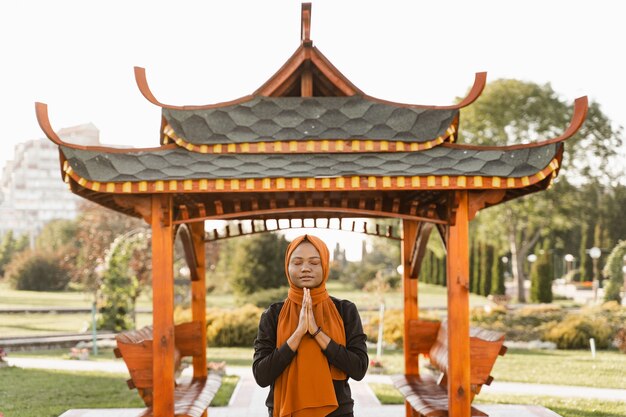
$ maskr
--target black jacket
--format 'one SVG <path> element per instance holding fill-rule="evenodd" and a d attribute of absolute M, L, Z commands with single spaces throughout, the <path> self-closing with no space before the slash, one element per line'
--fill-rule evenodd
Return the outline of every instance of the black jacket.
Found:
<path fill-rule="evenodd" d="M 261 316 L 257 337 L 254 343 L 253 373 L 257 384 L 263 387 L 270 386 L 270 391 L 266 401 L 270 417 L 273 411 L 274 391 L 274 381 L 285 369 L 298 352 L 293 352 L 286 342 L 276 349 L 276 340 L 278 317 L 284 302 L 279 302 L 271 305 Z M 331 297 L 343 321 L 346 335 L 346 346 L 339 345 L 331 339 L 324 353 L 329 363 L 345 372 L 349 378 L 360 380 L 364 377 L 368 366 L 368 357 L 366 343 L 366 336 L 363 332 L 361 320 L 356 307 L 352 302 Z M 352 400 L 350 388 L 347 379 L 343 381 L 333 380 L 334 387 L 339 407 L 328 416 L 339 416 L 352 413 L 354 401 Z"/>

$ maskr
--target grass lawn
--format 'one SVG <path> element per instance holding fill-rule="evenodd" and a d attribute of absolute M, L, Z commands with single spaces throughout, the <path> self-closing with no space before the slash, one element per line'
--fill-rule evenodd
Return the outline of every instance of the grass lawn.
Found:
<path fill-rule="evenodd" d="M 72 333 L 89 332 L 91 328 L 91 313 L 62 314 L 50 313 L 35 313 L 31 314 L 6 314 L 0 316 L 0 334 L 3 336 L 27 336 L 44 335 L 66 333 Z M 152 315 L 148 313 L 137 313 L 138 328 L 140 328 L 152 322 Z"/>
<path fill-rule="evenodd" d="M 65 359 L 69 360 L 69 354 L 70 348 L 66 349 L 35 350 L 31 351 L 18 351 L 9 353 L 9 357 L 24 358 L 49 359 Z M 108 361 L 123 362 L 123 359 L 116 359 L 113 352 L 113 348 L 99 348 L 97 357 L 93 355 L 91 349 L 89 349 L 89 361 Z"/>
<path fill-rule="evenodd" d="M 80 314 L 8 314 L 0 316 L 0 334 L 4 336 L 19 336 L 40 335 L 64 333 L 76 333 L 91 329 L 91 313 Z M 10 289 L 6 283 L 0 283 L 0 308 L 52 307 L 76 307 L 91 308 L 92 295 L 88 293 L 72 292 L 50 292 L 18 291 Z M 377 295 L 353 289 L 350 285 L 335 281 L 328 284 L 328 289 L 330 293 L 339 298 L 351 300 L 361 308 L 378 308 Z M 420 308 L 445 308 L 447 300 L 445 288 L 428 284 L 419 284 L 419 302 Z M 236 308 L 236 301 L 232 294 L 208 294 L 207 299 L 207 307 Z M 399 289 L 385 294 L 386 308 L 402 308 L 402 294 Z M 140 328 L 152 322 L 151 314 L 138 313 L 138 327 Z M 151 302 L 148 294 L 143 294 L 139 300 L 138 306 L 144 308 L 151 308 Z M 470 302 L 472 306 L 482 305 L 486 303 L 486 297 L 471 295 Z"/>
<path fill-rule="evenodd" d="M 591 358 L 589 351 L 583 350 L 564 351 L 560 350 L 532 350 L 510 349 L 505 356 L 497 358 L 492 374 L 497 381 L 586 386 L 606 388 L 626 388 L 626 356 L 616 351 L 598 351 L 595 360 Z M 382 356 L 386 374 L 397 374 L 403 372 L 404 360 L 402 351 L 385 351 Z M 375 350 L 369 350 L 370 357 L 375 356 Z"/>
<path fill-rule="evenodd" d="M 0 368 L 0 409 L 6 417 L 27 417 L 58 416 L 70 408 L 107 408 L 142 407 L 143 403 L 137 394 L 129 390 L 125 381 L 128 376 L 97 372 L 77 373 L 58 371 L 23 369 L 14 367 Z"/>
<path fill-rule="evenodd" d="M 501 381 L 598 387 L 605 388 L 626 388 L 626 356 L 616 351 L 598 351 L 594 361 L 588 351 L 580 350 L 569 351 L 555 350 L 550 351 L 510 349 L 505 356 L 497 359 L 492 375 L 496 381 Z M 253 348 L 233 348 L 209 347 L 207 351 L 208 361 L 215 362 L 225 361 L 228 366 L 235 366 L 252 367 Z M 402 373 L 404 364 L 403 352 L 398 350 L 394 351 L 389 350 L 383 352 L 383 363 L 385 367 L 384 374 L 395 374 Z M 18 352 L 10 353 L 11 357 L 28 357 L 63 358 L 68 352 L 64 350 Z M 109 348 L 99 353 L 95 360 L 113 360 L 113 355 Z M 375 349 L 369 349 L 370 358 L 375 357 Z"/>
<path fill-rule="evenodd" d="M 610 401 L 587 399 L 578 399 L 554 397 L 534 396 L 520 396 L 485 394 L 483 393 L 476 397 L 474 403 L 479 404 L 528 404 L 541 405 L 554 411 L 564 417 L 622 417 L 626 415 L 626 404 L 616 401 Z M 392 385 L 384 384 L 371 383 L 370 386 L 381 402 L 383 404 L 403 404 L 404 400 L 401 394 Z"/>
<path fill-rule="evenodd" d="M 137 393 L 128 389 L 126 383 L 127 375 L 95 372 L 84 372 L 78 373 L 59 371 L 24 369 L 14 367 L 0 368 L 0 412 L 4 413 L 4 417 L 27 417 L 58 416 L 70 408 L 123 408 L 144 407 L 143 403 Z M 212 406 L 223 406 L 227 404 L 239 378 L 235 376 L 224 376 L 222 385 L 215 397 Z"/>
<path fill-rule="evenodd" d="M 596 358 L 592 359 L 590 352 L 586 350 L 532 350 L 510 349 L 505 356 L 497 358 L 492 374 L 496 381 L 504 381 L 564 385 L 574 385 L 604 388 L 626 388 L 626 355 L 616 351 L 597 351 Z"/>

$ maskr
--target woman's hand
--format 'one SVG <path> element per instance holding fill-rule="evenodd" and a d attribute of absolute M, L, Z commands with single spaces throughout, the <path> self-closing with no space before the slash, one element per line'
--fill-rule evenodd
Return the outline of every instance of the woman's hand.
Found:
<path fill-rule="evenodd" d="M 314 315 L 312 307 L 313 307 L 312 299 L 310 293 L 310 289 L 304 288 L 303 308 L 306 305 L 307 317 L 307 330 L 309 334 L 313 335 L 317 331 L 318 327 Z"/>
<path fill-rule="evenodd" d="M 310 290 L 306 287 L 304 290 L 303 309 L 306 304 L 307 316 L 307 328 L 308 332 L 311 336 L 315 334 L 314 338 L 320 347 L 324 350 L 326 349 L 330 341 L 330 337 L 320 330 L 318 333 L 319 327 L 316 322 L 313 311 L 313 307 L 312 298 L 310 294 Z"/>
<path fill-rule="evenodd" d="M 300 337 L 304 336 L 308 330 L 308 309 L 306 303 L 306 288 L 304 293 L 303 298 L 302 306 L 300 311 L 299 320 L 297 327 L 295 331 Z"/>
<path fill-rule="evenodd" d="M 309 322 L 308 317 L 307 299 L 306 294 L 307 289 L 305 289 L 302 305 L 299 316 L 299 321 L 297 326 L 293 334 L 288 338 L 287 343 L 292 351 L 295 352 L 298 348 L 301 342 L 303 337 L 307 334 Z"/>

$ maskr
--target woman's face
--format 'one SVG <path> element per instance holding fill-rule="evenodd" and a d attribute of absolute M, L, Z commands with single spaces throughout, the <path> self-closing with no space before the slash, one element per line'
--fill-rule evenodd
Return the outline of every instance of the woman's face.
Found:
<path fill-rule="evenodd" d="M 298 245 L 291 255 L 289 262 L 289 273 L 291 280 L 296 287 L 301 288 L 313 288 L 317 287 L 322 283 L 323 277 L 322 263 L 319 252 L 310 242 L 305 241 Z"/>

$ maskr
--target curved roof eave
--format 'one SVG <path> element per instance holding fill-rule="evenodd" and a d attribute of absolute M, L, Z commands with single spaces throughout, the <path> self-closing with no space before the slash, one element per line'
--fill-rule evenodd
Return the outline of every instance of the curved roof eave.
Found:
<path fill-rule="evenodd" d="M 412 108 L 444 110 L 454 110 L 463 108 L 471 104 L 479 98 L 485 88 L 487 77 L 487 72 L 477 72 L 475 75 L 474 82 L 466 97 L 457 104 L 441 106 L 437 105 L 421 105 L 402 103 L 395 102 L 377 98 L 367 95 L 363 96 L 369 99 L 378 102 L 403 107 Z"/>
<path fill-rule="evenodd" d="M 574 103 L 574 109 L 570 123 L 562 134 L 555 138 L 545 140 L 531 143 L 500 146 L 486 146 L 465 144 L 453 143 L 444 143 L 440 146 L 460 149 L 483 150 L 501 150 L 501 151 L 522 149 L 539 147 L 555 143 L 559 143 L 568 139 L 578 132 L 586 118 L 588 110 L 588 96 L 583 96 L 576 99 Z"/>
<path fill-rule="evenodd" d="M 146 72 L 145 68 L 134 66 L 134 72 L 136 83 L 141 93 L 148 101 L 157 106 L 162 108 L 180 110 L 201 110 L 221 107 L 245 102 L 254 99 L 253 95 L 244 96 L 234 100 L 219 103 L 204 105 L 184 105 L 182 106 L 165 104 L 156 99 L 149 86 L 147 80 Z"/>
<path fill-rule="evenodd" d="M 304 47 L 300 46 L 284 65 L 267 81 L 252 94 L 229 101 L 203 105 L 171 105 L 160 102 L 153 94 L 148 83 L 145 69 L 141 67 L 134 67 L 135 80 L 138 87 L 143 96 L 151 103 L 162 108 L 178 110 L 201 110 L 217 108 L 247 102 L 258 96 L 268 96 L 264 92 L 267 86 L 280 77 L 286 78 L 301 65 L 305 58 Z M 376 102 L 401 107 L 420 109 L 451 110 L 460 109 L 469 105 L 478 99 L 485 87 L 487 78 L 487 72 L 479 72 L 475 74 L 474 82 L 467 96 L 457 104 L 440 106 L 436 105 L 425 105 L 394 102 L 378 98 L 365 94 L 355 86 L 333 66 L 328 59 L 314 47 L 309 57 L 316 65 L 326 66 L 328 70 L 334 74 L 356 94 Z"/>
<path fill-rule="evenodd" d="M 80 145 L 63 141 L 56 133 L 52 127 L 49 119 L 47 103 L 37 102 L 35 104 L 36 117 L 39 125 L 47 138 L 59 146 L 63 146 L 74 149 L 93 151 L 98 151 L 114 153 L 123 153 L 143 151 L 153 151 L 174 149 L 178 146 L 174 144 L 163 145 L 158 147 L 134 148 L 119 148 L 103 146 L 92 146 Z"/>

